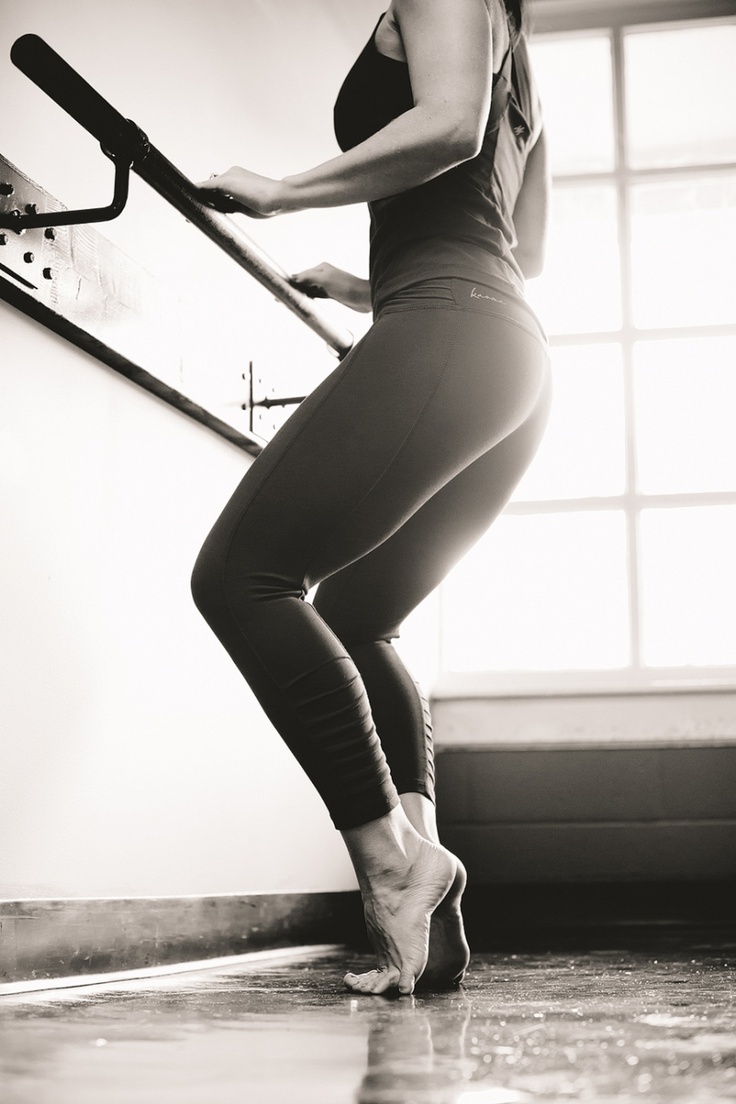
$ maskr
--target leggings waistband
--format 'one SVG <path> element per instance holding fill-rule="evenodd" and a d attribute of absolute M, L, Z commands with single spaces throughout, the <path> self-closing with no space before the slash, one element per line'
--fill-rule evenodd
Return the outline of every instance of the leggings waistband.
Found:
<path fill-rule="evenodd" d="M 441 278 L 437 277 L 407 286 L 382 304 L 376 314 L 376 318 L 389 314 L 407 310 L 426 309 L 454 309 L 494 315 L 515 323 L 534 335 L 547 347 L 548 342 L 546 332 L 532 308 L 511 289 L 501 288 L 497 285 L 460 277 Z"/>

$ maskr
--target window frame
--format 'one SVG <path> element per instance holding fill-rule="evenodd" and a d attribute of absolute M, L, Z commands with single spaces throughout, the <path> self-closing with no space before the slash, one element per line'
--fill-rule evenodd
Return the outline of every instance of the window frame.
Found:
<path fill-rule="evenodd" d="M 641 657 L 642 617 L 640 562 L 640 522 L 642 510 L 703 506 L 736 505 L 736 491 L 647 494 L 637 491 L 634 388 L 634 347 L 639 342 L 691 337 L 736 336 L 736 316 L 733 323 L 677 327 L 637 328 L 633 320 L 631 253 L 631 188 L 641 183 L 678 181 L 706 174 L 735 173 L 736 160 L 721 163 L 633 169 L 627 165 L 624 34 L 676 28 L 697 23 L 700 27 L 736 21 L 736 0 L 621 0 L 605 6 L 595 0 L 539 0 L 532 6 L 532 33 L 535 38 L 575 37 L 607 30 L 611 48 L 614 143 L 614 162 L 612 170 L 558 175 L 552 179 L 556 189 L 598 183 L 615 188 L 620 259 L 621 325 L 617 329 L 592 333 L 556 334 L 550 337 L 550 347 L 614 342 L 621 346 L 624 396 L 625 440 L 625 491 L 619 495 L 570 499 L 511 501 L 504 512 L 509 515 L 623 510 L 626 525 L 630 662 L 621 669 L 545 671 L 536 670 L 452 672 L 441 667 L 433 692 L 437 698 L 568 694 L 659 693 L 736 690 L 736 666 L 646 667 Z M 442 593 L 440 589 L 438 622 L 443 633 Z"/>

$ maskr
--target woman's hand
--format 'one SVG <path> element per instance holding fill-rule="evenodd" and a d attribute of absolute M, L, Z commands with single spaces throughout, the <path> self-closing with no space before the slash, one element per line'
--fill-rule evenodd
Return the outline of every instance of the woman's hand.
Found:
<path fill-rule="evenodd" d="M 197 184 L 203 202 L 217 210 L 226 213 L 242 213 L 253 218 L 268 218 L 280 213 L 282 209 L 281 197 L 282 185 L 280 181 L 258 175 L 235 165 L 222 174 L 215 174 L 208 180 Z"/>
<path fill-rule="evenodd" d="M 312 298 L 331 298 L 357 311 L 367 312 L 371 310 L 370 281 L 360 278 L 328 263 L 324 262 L 314 267 L 291 276 L 291 281 L 297 288 Z"/>

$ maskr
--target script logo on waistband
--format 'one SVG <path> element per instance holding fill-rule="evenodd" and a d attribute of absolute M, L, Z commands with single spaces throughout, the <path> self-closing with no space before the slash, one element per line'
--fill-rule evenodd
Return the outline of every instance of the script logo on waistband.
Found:
<path fill-rule="evenodd" d="M 503 304 L 504 301 L 490 295 L 486 295 L 479 292 L 476 287 L 473 287 L 470 293 L 470 297 L 476 299 L 481 299 L 488 300 L 499 303 Z"/>

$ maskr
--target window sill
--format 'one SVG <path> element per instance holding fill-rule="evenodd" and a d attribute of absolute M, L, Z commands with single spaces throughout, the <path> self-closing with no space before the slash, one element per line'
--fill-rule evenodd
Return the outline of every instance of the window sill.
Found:
<path fill-rule="evenodd" d="M 443 749 L 465 748 L 514 751 L 594 749 L 598 750 L 724 747 L 736 746 L 736 692 L 687 692 L 679 690 L 672 693 L 594 693 L 543 695 L 483 695 L 447 697 L 434 696 L 432 707 L 436 746 Z"/>
<path fill-rule="evenodd" d="M 634 696 L 696 694 L 713 695 L 736 694 L 736 668 L 723 666 L 710 668 L 651 668 L 602 671 L 512 672 L 479 671 L 463 672 L 440 671 L 432 686 L 432 697 L 436 700 L 511 698 L 614 696 Z"/>

